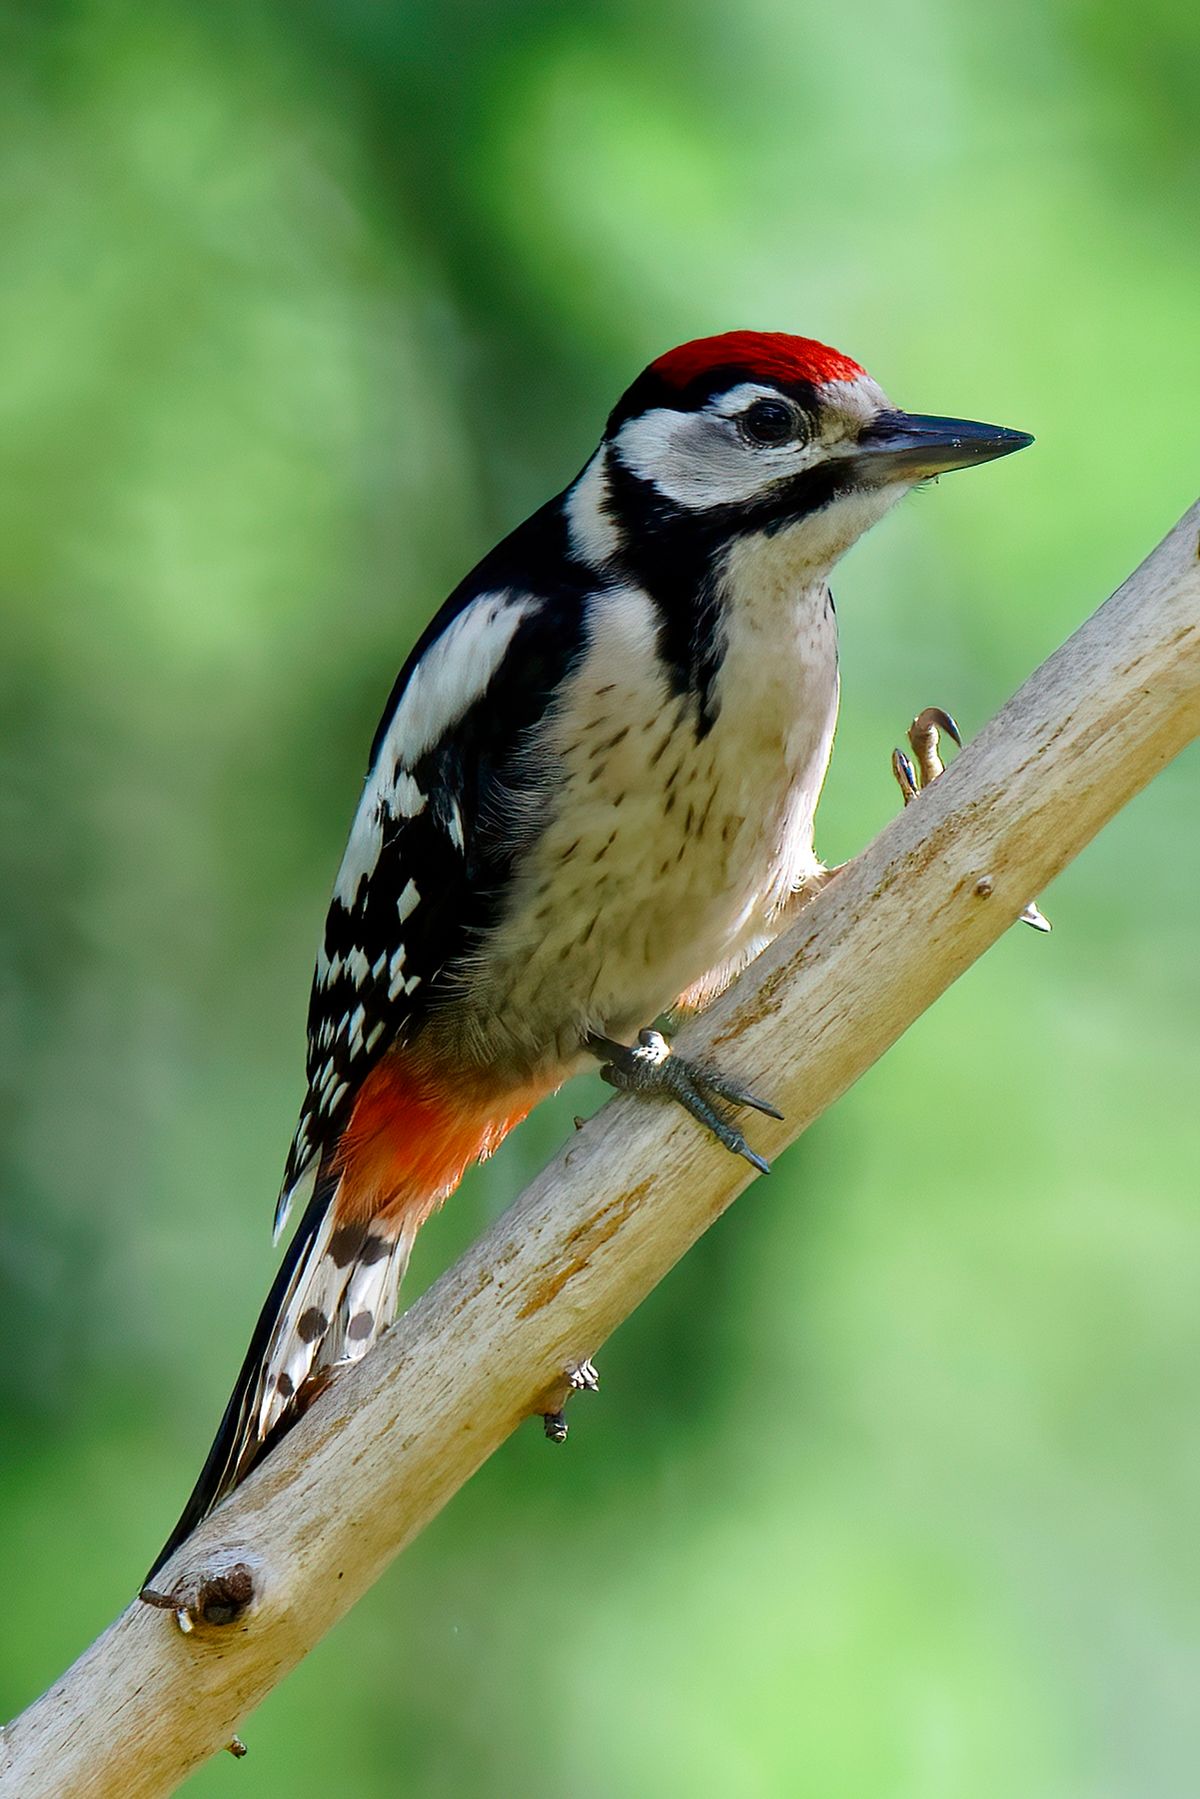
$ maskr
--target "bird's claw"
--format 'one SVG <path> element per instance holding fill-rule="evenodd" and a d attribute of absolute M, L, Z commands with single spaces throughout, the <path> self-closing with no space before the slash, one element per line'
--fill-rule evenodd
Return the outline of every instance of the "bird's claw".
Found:
<path fill-rule="evenodd" d="M 589 1357 L 576 1364 L 569 1364 L 565 1371 L 568 1383 L 572 1390 L 598 1392 L 600 1384 L 598 1371 Z"/>
<path fill-rule="evenodd" d="M 715 1102 L 722 1101 L 739 1108 L 751 1108 L 778 1120 L 783 1114 L 740 1083 L 717 1071 L 685 1060 L 676 1054 L 659 1031 L 648 1029 L 640 1031 L 636 1045 L 626 1046 L 599 1037 L 591 1041 L 593 1052 L 604 1058 L 600 1076 L 619 1091 L 656 1095 L 677 1101 L 729 1151 L 746 1159 L 761 1173 L 769 1173 L 769 1164 L 749 1147 L 743 1134 Z"/>
<path fill-rule="evenodd" d="M 898 748 L 893 751 L 892 768 L 906 806 L 945 770 L 939 753 L 941 732 L 945 732 L 958 747 L 962 746 L 961 734 L 953 716 L 940 707 L 927 707 L 912 721 L 907 734 L 913 757 Z"/>
<path fill-rule="evenodd" d="M 913 756 L 898 748 L 893 751 L 892 768 L 906 806 L 945 770 L 940 754 L 940 738 L 944 731 L 960 749 L 962 744 L 960 731 L 952 715 L 940 707 L 926 707 L 913 719 L 906 736 Z"/>
<path fill-rule="evenodd" d="M 905 752 L 897 747 L 892 754 L 892 771 L 902 794 L 903 804 L 907 807 L 920 791 L 917 773 L 911 760 Z"/>
<path fill-rule="evenodd" d="M 577 1363 L 569 1363 L 563 1371 L 566 1391 L 564 1398 L 578 1391 L 599 1392 L 600 1383 L 598 1371 L 589 1357 Z M 567 1440 L 569 1427 L 563 1405 L 559 1404 L 558 1408 L 542 1414 L 544 1434 L 549 1441 L 561 1444 Z"/>
<path fill-rule="evenodd" d="M 916 761 L 920 789 L 930 785 L 945 769 L 940 755 L 940 738 L 943 731 L 960 749 L 962 745 L 961 734 L 954 718 L 944 709 L 937 707 L 926 707 L 913 721 L 906 735 Z"/>
<path fill-rule="evenodd" d="M 907 735 L 913 758 L 897 747 L 892 753 L 892 770 L 906 807 L 927 787 L 945 771 L 940 755 L 940 736 L 943 731 L 958 747 L 962 748 L 962 737 L 953 716 L 940 707 L 927 707 L 919 713 L 910 726 Z M 1049 932 L 1053 927 L 1034 901 L 1019 914 L 1020 920 L 1041 932 Z"/>
<path fill-rule="evenodd" d="M 917 741 L 924 735 L 932 732 L 943 731 L 951 737 L 957 747 L 962 748 L 962 736 L 955 720 L 945 709 L 935 706 L 925 708 L 914 720 L 909 730 L 909 740 L 916 751 Z"/>

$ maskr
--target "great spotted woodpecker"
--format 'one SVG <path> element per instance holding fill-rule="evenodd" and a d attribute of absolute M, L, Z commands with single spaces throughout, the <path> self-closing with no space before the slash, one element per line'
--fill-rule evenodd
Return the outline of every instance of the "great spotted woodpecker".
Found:
<path fill-rule="evenodd" d="M 829 759 L 838 703 L 837 635 L 829 572 L 842 553 L 918 481 L 1019 450 L 1030 437 L 984 424 L 900 413 L 859 364 L 816 340 L 737 330 L 684 345 L 653 361 L 616 404 L 599 447 L 576 480 L 491 551 L 447 599 L 404 664 L 379 726 L 319 952 L 308 1021 L 307 1090 L 277 1203 L 277 1235 L 294 1203 L 303 1208 L 201 1477 L 154 1569 L 277 1440 L 341 1364 L 358 1359 L 389 1323 L 416 1233 L 476 1160 L 488 1155 L 539 1099 L 598 1057 L 612 1085 L 673 1095 L 729 1147 L 762 1167 L 732 1120 L 730 1107 L 767 1106 L 736 1082 L 681 1061 L 652 1027 L 659 1015 L 704 1003 L 770 941 L 824 872 L 813 850 L 813 816 Z"/>

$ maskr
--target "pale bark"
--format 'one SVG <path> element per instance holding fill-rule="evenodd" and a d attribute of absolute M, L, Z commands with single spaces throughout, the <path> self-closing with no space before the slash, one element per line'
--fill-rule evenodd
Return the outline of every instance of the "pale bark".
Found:
<path fill-rule="evenodd" d="M 4 1735 L 0 1790 L 5 1799 L 164 1795 L 229 1739 L 241 1719 L 294 1666 L 524 1417 L 557 1405 L 566 1369 L 593 1353 L 744 1187 L 751 1173 L 674 1108 L 622 1098 L 589 1123 L 511 1208 L 355 1368 L 342 1377 L 270 1459 L 186 1544 L 156 1583 L 177 1595 L 191 1629 L 185 1635 L 172 1613 L 135 1602 Z M 763 1088 L 787 1114 L 782 1125 L 753 1116 L 754 1146 L 775 1156 L 862 1074 L 1152 776 L 1200 731 L 1200 503 L 1123 586 L 1028 682 L 941 778 L 802 911 L 795 925 L 678 1041 Z M 237 1565 L 251 1597 L 227 1624 L 205 1621 L 223 1599 L 219 1576 Z"/>

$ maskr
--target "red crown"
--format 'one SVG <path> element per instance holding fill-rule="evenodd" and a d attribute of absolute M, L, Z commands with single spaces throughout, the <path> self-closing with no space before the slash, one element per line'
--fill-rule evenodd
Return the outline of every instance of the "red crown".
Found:
<path fill-rule="evenodd" d="M 787 334 L 738 330 L 692 341 L 665 353 L 650 365 L 652 371 L 674 386 L 684 387 L 694 379 L 719 368 L 737 368 L 750 378 L 787 382 L 801 379 L 815 385 L 834 380 L 853 380 L 865 373 L 859 364 L 829 346 L 815 340 Z"/>

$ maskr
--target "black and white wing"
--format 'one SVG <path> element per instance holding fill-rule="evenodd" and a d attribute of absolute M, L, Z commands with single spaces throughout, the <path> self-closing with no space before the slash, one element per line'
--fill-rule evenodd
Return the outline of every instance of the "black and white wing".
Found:
<path fill-rule="evenodd" d="M 551 521 L 536 514 L 453 595 L 418 643 L 397 682 L 373 744 L 369 771 L 334 889 L 314 978 L 308 1022 L 307 1091 L 290 1151 L 275 1217 L 278 1236 L 297 1193 L 315 1178 L 324 1151 L 339 1139 L 364 1078 L 392 1043 L 410 1040 L 446 989 L 446 974 L 495 914 L 510 880 L 516 841 L 503 828 L 504 805 L 521 781 L 519 751 L 548 705 L 581 644 L 584 618 L 582 586 L 549 582 L 544 594 L 486 579 L 511 572 L 514 552 L 523 548 L 525 569 Z"/>

